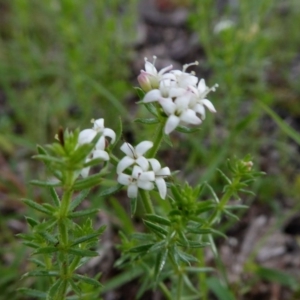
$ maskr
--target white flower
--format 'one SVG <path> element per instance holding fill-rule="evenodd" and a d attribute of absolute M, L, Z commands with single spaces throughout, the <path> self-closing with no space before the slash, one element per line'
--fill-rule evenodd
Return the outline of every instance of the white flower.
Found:
<path fill-rule="evenodd" d="M 126 156 L 120 160 L 117 166 L 117 174 L 119 174 L 128 167 L 134 164 L 134 163 L 138 164 L 145 172 L 147 170 L 149 165 L 148 161 L 143 155 L 144 153 L 150 149 L 153 145 L 154 144 L 150 141 L 144 141 L 140 143 L 134 148 L 131 144 L 125 142 L 121 147 L 120 150 L 126 154 Z"/>
<path fill-rule="evenodd" d="M 110 137 L 112 144 L 115 140 L 116 136 L 115 132 L 111 129 L 107 128 L 104 127 L 104 119 L 98 119 L 96 120 L 92 120 L 93 124 L 94 124 L 92 129 L 87 129 L 83 130 L 79 133 L 78 140 L 78 145 L 87 144 L 87 143 L 91 143 L 93 139 L 94 139 L 98 132 L 101 132 L 102 134 L 88 158 L 86 158 L 86 162 L 91 161 L 89 160 L 99 158 L 105 161 L 109 161 L 109 156 L 107 152 L 105 151 L 106 143 L 105 137 Z M 87 167 L 83 169 L 80 173 L 83 177 L 87 177 L 90 169 L 90 167 Z"/>
<path fill-rule="evenodd" d="M 153 182 L 151 182 L 155 180 L 155 175 L 153 171 L 145 171 L 140 167 L 136 165 L 133 168 L 132 174 L 131 176 L 127 174 L 121 173 L 118 175 L 118 179 L 117 179 L 120 184 L 128 186 L 127 193 L 128 197 L 131 198 L 136 198 L 138 194 L 138 188 L 140 188 L 146 190 L 152 190 L 154 187 Z"/>
<path fill-rule="evenodd" d="M 161 166 L 157 159 L 151 158 L 152 159 L 148 159 L 148 160 L 151 165 L 153 172 L 154 170 L 155 176 L 155 182 L 159 192 L 161 198 L 164 199 L 165 199 L 167 191 L 167 187 L 164 178 L 170 175 L 171 173 L 169 168 L 167 167 L 161 168 Z"/>
<path fill-rule="evenodd" d="M 201 119 L 197 117 L 196 112 L 192 109 L 189 108 L 190 97 L 190 93 L 186 93 L 188 94 L 178 97 L 174 102 L 170 99 L 165 99 L 164 101 L 160 101 L 161 106 L 162 104 L 163 109 L 168 116 L 168 119 L 165 126 L 164 130 L 167 135 L 174 130 L 178 125 L 183 124 L 192 124 L 197 125 L 202 123 Z"/>
<path fill-rule="evenodd" d="M 153 63 L 150 63 L 145 57 L 145 71 L 141 69 L 141 72 L 138 78 L 139 83 L 143 90 L 147 92 L 153 89 L 157 89 L 159 86 L 160 81 L 162 78 L 164 73 L 165 73 L 173 68 L 172 64 L 169 66 L 164 68 L 158 72 L 156 68 L 155 67 L 156 56 L 153 56 Z"/>
<path fill-rule="evenodd" d="M 223 31 L 231 28 L 235 26 L 235 24 L 232 20 L 228 19 L 226 20 L 222 20 L 215 25 L 214 29 L 214 33 L 217 34 Z"/>
<path fill-rule="evenodd" d="M 158 101 L 163 101 L 164 99 L 168 99 L 175 98 L 181 96 L 185 93 L 186 93 L 186 89 L 177 87 L 175 82 L 169 79 L 165 79 L 160 82 L 159 89 L 154 89 L 148 92 L 145 96 L 143 100 L 144 103 L 146 103 Z"/>
<path fill-rule="evenodd" d="M 210 91 L 215 91 L 216 87 L 218 87 L 218 85 L 217 84 L 210 88 L 207 87 L 204 79 L 201 79 L 198 84 L 197 88 L 193 86 L 190 86 L 189 88 L 193 94 L 192 98 L 191 99 L 189 107 L 193 109 L 193 110 L 201 115 L 201 119 L 204 120 L 205 118 L 205 106 L 211 113 L 216 113 L 216 111 L 214 105 L 209 100 L 205 98 Z"/>

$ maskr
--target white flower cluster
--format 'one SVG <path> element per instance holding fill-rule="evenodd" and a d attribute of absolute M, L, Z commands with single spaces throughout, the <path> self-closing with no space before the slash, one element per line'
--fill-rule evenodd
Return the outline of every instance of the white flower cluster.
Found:
<path fill-rule="evenodd" d="M 167 192 L 167 187 L 164 178 L 170 175 L 170 169 L 167 167 L 161 168 L 160 163 L 156 159 L 152 158 L 148 159 L 143 156 L 145 152 L 149 150 L 153 145 L 153 143 L 149 141 L 144 141 L 140 143 L 134 148 L 131 144 L 125 142 L 121 147 L 121 151 L 125 153 L 126 156 L 122 158 L 119 162 L 117 166 L 118 181 L 120 184 L 128 186 L 127 194 L 129 198 L 136 198 L 138 194 L 138 189 L 151 190 L 154 188 L 154 181 L 157 187 L 161 198 L 165 199 Z M 133 165 L 131 175 L 122 172 L 125 170 Z"/>
<path fill-rule="evenodd" d="M 201 124 L 205 117 L 205 107 L 211 112 L 215 113 L 216 111 L 213 105 L 206 97 L 210 91 L 215 91 L 217 84 L 210 88 L 206 86 L 204 79 L 199 80 L 193 73 L 187 73 L 186 70 L 189 66 L 198 64 L 198 62 L 185 65 L 184 66 L 182 71 L 176 70 L 172 70 L 172 64 L 158 72 L 155 66 L 156 56 L 151 64 L 145 57 L 145 70 L 141 70 L 138 80 L 141 87 L 146 93 L 143 102 L 145 103 L 158 102 L 167 116 L 168 118 L 163 131 L 168 134 L 175 130 L 177 126 L 190 124 L 197 125 Z"/>
<path fill-rule="evenodd" d="M 116 136 L 115 132 L 112 129 L 104 127 L 104 120 L 103 118 L 95 120 L 92 120 L 93 125 L 93 129 L 88 129 L 82 130 L 79 134 L 78 141 L 78 145 L 86 144 L 91 142 L 99 132 L 102 133 L 94 148 L 87 159 L 86 158 L 86 162 L 90 161 L 91 159 L 100 158 L 104 161 L 108 161 L 109 160 L 109 156 L 107 152 L 105 151 L 106 145 L 106 141 L 107 143 L 106 137 L 109 137 L 111 139 L 111 143 L 114 143 Z M 90 167 L 85 167 L 81 172 L 82 177 L 87 177 L 90 169 Z"/>

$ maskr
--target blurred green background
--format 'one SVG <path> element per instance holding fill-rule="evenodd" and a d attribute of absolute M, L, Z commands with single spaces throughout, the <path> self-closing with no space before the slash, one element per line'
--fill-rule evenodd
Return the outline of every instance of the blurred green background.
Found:
<path fill-rule="evenodd" d="M 24 283 L 19 278 L 30 266 L 24 258 L 28 253 L 14 234 L 25 230 L 23 216 L 29 213 L 18 200 L 23 197 L 32 197 L 39 200 L 46 196 L 28 185 L 29 180 L 43 175 L 43 169 L 31 159 L 36 145 L 52 142 L 59 126 L 72 129 L 89 127 L 91 118 L 105 117 L 106 127 L 116 129 L 119 115 L 127 126 L 125 130 L 134 136 L 146 137 L 150 129 L 132 125 L 133 116 L 143 116 L 147 113 L 143 108 L 137 109 L 133 108 L 134 91 L 132 87 L 134 60 L 142 58 L 138 48 L 134 47 L 137 39 L 138 7 L 141 1 L 135 0 L 86 1 L 82 0 L 0 0 L 0 233 L 0 254 L 2 265 L 0 271 L 0 299 L 24 299 L 16 293 L 16 289 Z M 208 73 L 207 85 L 218 83 L 220 87 L 210 98 L 219 112 L 216 116 L 208 116 L 200 132 L 191 137 L 174 135 L 173 140 L 175 149 L 181 147 L 179 153 L 185 158 L 179 163 L 170 162 L 174 167 L 183 169 L 180 176 L 186 176 L 193 184 L 207 180 L 217 189 L 223 184 L 215 169 L 224 167 L 227 157 L 253 155 L 254 168 L 268 172 L 266 176 L 256 183 L 254 187 L 257 197 L 250 197 L 244 201 L 248 204 L 253 204 L 257 212 L 276 219 L 273 230 L 283 230 L 284 225 L 299 212 L 300 178 L 299 174 L 300 162 L 299 152 L 300 138 L 300 34 L 300 2 L 296 0 L 234 1 L 173 1 L 174 9 L 186 9 L 189 13 L 185 28 L 194 33 L 204 52 L 200 59 L 200 67 Z M 274 281 L 288 289 L 290 296 L 298 300 L 300 288 L 289 273 L 262 272 L 252 255 L 247 262 L 245 270 L 254 276 L 252 281 L 235 288 L 235 297 L 240 300 L 260 279 Z M 223 230 L 230 228 L 230 222 L 225 222 Z M 165 157 L 169 150 L 166 146 L 162 153 Z M 220 26 L 227 23 L 227 28 L 219 30 Z M 179 160 L 175 155 L 168 159 Z"/>

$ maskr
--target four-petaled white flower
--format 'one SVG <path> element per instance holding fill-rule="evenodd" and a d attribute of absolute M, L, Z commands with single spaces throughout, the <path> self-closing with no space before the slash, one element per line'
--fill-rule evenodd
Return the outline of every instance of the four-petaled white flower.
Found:
<path fill-rule="evenodd" d="M 149 141 L 143 141 L 135 147 L 127 143 L 125 143 L 121 146 L 121 150 L 127 155 L 122 159 L 120 160 L 117 166 L 118 182 L 123 185 L 128 186 L 127 194 L 129 198 L 136 198 L 138 194 L 138 189 L 151 190 L 154 188 L 154 182 L 158 190 L 161 198 L 165 199 L 167 192 L 167 188 L 165 178 L 171 174 L 170 169 L 167 167 L 161 168 L 160 163 L 156 159 L 152 158 L 147 159 L 142 155 L 153 146 L 153 143 Z"/>
<path fill-rule="evenodd" d="M 170 169 L 167 167 L 161 168 L 161 166 L 157 159 L 151 158 L 153 159 L 148 159 L 149 162 L 155 174 L 155 182 L 159 192 L 161 198 L 164 199 L 165 199 L 167 192 L 167 187 L 164 178 L 171 175 Z"/>
<path fill-rule="evenodd" d="M 182 71 L 178 70 L 173 70 L 169 67 L 165 68 L 158 73 L 154 65 L 146 61 L 145 69 L 147 70 L 148 77 L 142 72 L 138 79 L 142 87 L 146 93 L 143 100 L 144 103 L 157 102 L 161 107 L 168 118 L 164 130 L 165 134 L 169 134 L 180 125 L 200 125 L 205 118 L 205 107 L 211 112 L 215 113 L 216 111 L 212 103 L 205 97 L 210 91 L 214 91 L 218 85 L 208 88 L 205 83 L 204 79 L 199 80 L 192 71 L 191 73 L 186 72 L 187 68 L 193 65 L 198 65 L 198 62 L 196 62 L 184 65 Z M 155 79 L 155 84 L 150 83 L 150 77 Z"/>
<path fill-rule="evenodd" d="M 138 194 L 138 188 L 140 188 L 146 190 L 152 190 L 154 187 L 153 181 L 155 180 L 155 173 L 152 171 L 145 171 L 139 166 L 135 165 L 133 168 L 132 174 L 131 176 L 127 174 L 121 173 L 118 175 L 118 179 L 117 179 L 120 184 L 128 186 L 127 193 L 127 194 L 129 198 L 136 198 Z"/>
<path fill-rule="evenodd" d="M 150 91 L 150 90 L 158 88 L 160 82 L 163 77 L 164 73 L 165 73 L 173 68 L 173 66 L 171 65 L 167 67 L 164 68 L 158 72 L 155 66 L 156 56 L 153 56 L 153 63 L 150 63 L 145 57 L 145 70 L 141 70 L 141 72 L 139 76 L 138 77 L 138 81 L 142 89 L 146 92 Z"/>
<path fill-rule="evenodd" d="M 91 143 L 91 142 L 99 132 L 102 133 L 102 134 L 96 144 L 95 147 L 90 154 L 86 159 L 86 163 L 92 159 L 99 158 L 103 160 L 103 161 L 107 161 L 109 160 L 109 156 L 107 152 L 105 151 L 106 143 L 106 137 L 110 137 L 112 144 L 115 140 L 116 136 L 115 132 L 111 129 L 107 128 L 104 127 L 104 119 L 99 119 L 95 120 L 92 120 L 93 125 L 94 124 L 92 129 L 87 129 L 83 130 L 79 133 L 78 140 L 78 145 L 82 145 L 84 144 Z M 85 167 L 87 168 L 82 169 L 80 173 L 83 177 L 87 177 L 90 169 L 90 167 Z"/>
<path fill-rule="evenodd" d="M 131 144 L 125 142 L 121 147 L 121 151 L 125 153 L 127 155 L 122 159 L 119 161 L 117 168 L 117 174 L 119 174 L 125 170 L 128 167 L 134 164 L 134 163 L 138 164 L 145 172 L 147 170 L 149 165 L 148 161 L 143 155 L 144 153 L 150 149 L 153 145 L 154 144 L 150 141 L 144 141 L 140 143 L 134 148 Z"/>

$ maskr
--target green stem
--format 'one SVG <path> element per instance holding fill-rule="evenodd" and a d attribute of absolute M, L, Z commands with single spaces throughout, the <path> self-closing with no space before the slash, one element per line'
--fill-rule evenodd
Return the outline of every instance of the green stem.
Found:
<path fill-rule="evenodd" d="M 178 300 L 182 299 L 182 293 L 183 281 L 183 277 L 181 273 L 178 276 L 177 291 L 176 299 Z"/>
<path fill-rule="evenodd" d="M 139 195 L 141 196 L 144 207 L 147 214 L 153 214 L 155 213 L 150 197 L 149 192 L 141 189 L 139 189 Z"/>
<path fill-rule="evenodd" d="M 154 137 L 153 147 L 149 150 L 148 154 L 149 158 L 154 158 L 156 156 L 157 152 L 160 147 L 163 137 L 164 133 L 163 131 L 165 124 L 165 122 L 163 122 L 159 124 L 159 125 L 156 129 Z"/>
<path fill-rule="evenodd" d="M 173 299 L 171 294 L 167 287 L 166 286 L 163 282 L 160 282 L 159 285 L 160 288 L 165 297 L 166 300 L 171 300 Z"/>
<path fill-rule="evenodd" d="M 69 240 L 69 232 L 68 228 L 67 223 L 69 208 L 72 198 L 72 183 L 73 173 L 69 173 L 67 178 L 64 193 L 62 197 L 58 214 L 59 218 L 58 221 L 59 241 L 60 249 L 61 249 L 60 253 L 61 257 L 59 258 L 60 262 L 59 264 L 60 268 L 60 277 L 63 281 L 62 285 L 59 292 L 56 296 L 56 300 L 62 300 L 66 299 L 66 295 L 68 286 L 68 280 L 70 271 L 69 270 L 68 259 L 68 255 L 67 251 Z"/>

